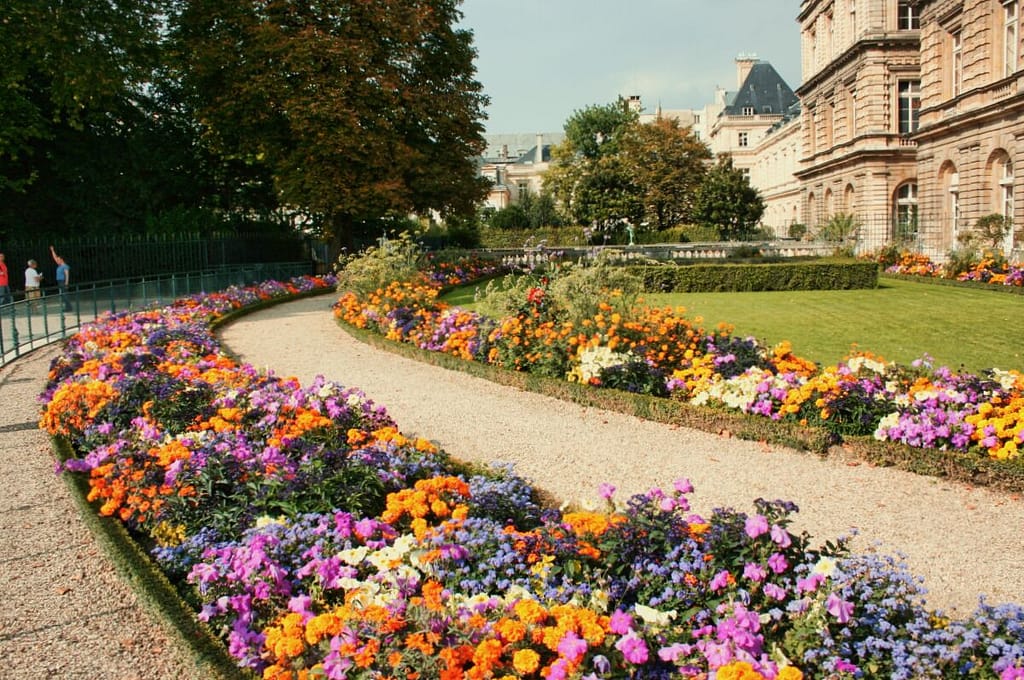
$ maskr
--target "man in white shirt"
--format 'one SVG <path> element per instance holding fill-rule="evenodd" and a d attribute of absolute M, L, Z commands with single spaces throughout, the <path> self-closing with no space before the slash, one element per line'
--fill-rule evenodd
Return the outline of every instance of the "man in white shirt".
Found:
<path fill-rule="evenodd" d="M 28 266 L 25 272 L 25 294 L 26 300 L 32 301 L 31 305 L 33 310 L 38 309 L 38 304 L 37 300 L 41 297 L 41 287 L 43 276 L 37 269 L 37 261 L 29 259 Z"/>

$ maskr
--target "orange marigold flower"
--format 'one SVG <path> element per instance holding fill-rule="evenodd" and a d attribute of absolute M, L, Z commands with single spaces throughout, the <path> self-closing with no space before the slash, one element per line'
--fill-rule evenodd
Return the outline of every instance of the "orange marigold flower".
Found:
<path fill-rule="evenodd" d="M 513 667 L 519 674 L 526 675 L 536 672 L 540 664 L 540 657 L 538 653 L 531 649 L 522 649 L 515 652 L 513 656 Z"/>

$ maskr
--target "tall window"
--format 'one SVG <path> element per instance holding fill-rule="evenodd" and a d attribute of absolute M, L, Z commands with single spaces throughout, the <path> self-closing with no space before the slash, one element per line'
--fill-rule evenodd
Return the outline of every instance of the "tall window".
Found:
<path fill-rule="evenodd" d="M 847 112 L 846 110 L 848 139 L 851 140 L 856 137 L 857 129 L 857 109 L 856 90 L 851 86 L 847 95 Z"/>
<path fill-rule="evenodd" d="M 920 83 L 916 80 L 900 80 L 898 84 L 898 133 L 903 134 L 910 134 L 917 131 L 919 124 L 920 96 Z"/>
<path fill-rule="evenodd" d="M 1014 181 L 1012 161 L 1007 157 L 1002 166 L 1002 176 L 999 181 L 1002 204 L 1002 213 L 1007 219 L 1010 227 L 1005 237 L 1004 247 L 1008 253 L 1014 248 L 1014 204 L 1013 187 Z"/>
<path fill-rule="evenodd" d="M 951 172 L 949 179 L 949 210 L 952 233 L 954 237 L 959 233 L 960 224 L 959 178 L 958 172 Z"/>
<path fill-rule="evenodd" d="M 743 131 L 738 133 L 738 147 L 748 147 L 748 132 Z"/>
<path fill-rule="evenodd" d="M 963 64 L 962 39 L 961 32 L 958 30 L 951 34 L 951 92 L 953 97 L 959 96 L 962 90 L 963 72 Z"/>
<path fill-rule="evenodd" d="M 899 30 L 915 30 L 920 28 L 920 23 L 916 8 L 911 5 L 909 0 L 899 0 L 898 5 L 897 25 Z"/>
<path fill-rule="evenodd" d="M 1004 27 L 1004 76 L 1010 76 L 1017 70 L 1018 52 L 1018 0 L 1010 0 L 1003 5 Z"/>
<path fill-rule="evenodd" d="M 895 241 L 907 241 L 914 240 L 917 235 L 917 184 L 912 182 L 901 185 L 897 190 L 895 200 L 893 226 L 893 236 Z"/>

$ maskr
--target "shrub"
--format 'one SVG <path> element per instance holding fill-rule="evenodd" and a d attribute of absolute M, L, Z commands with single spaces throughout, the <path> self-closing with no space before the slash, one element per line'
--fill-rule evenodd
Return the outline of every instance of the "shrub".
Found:
<path fill-rule="evenodd" d="M 642 279 L 627 268 L 614 265 L 605 253 L 601 253 L 590 266 L 566 265 L 551 283 L 550 292 L 557 305 L 566 312 L 568 321 L 575 323 L 591 318 L 603 311 L 626 312 L 632 308 L 642 289 Z"/>
<path fill-rule="evenodd" d="M 415 243 L 408 232 L 402 232 L 397 239 L 383 241 L 380 246 L 371 246 L 359 255 L 339 258 L 337 288 L 339 292 L 351 291 L 363 294 L 385 287 L 393 281 L 410 281 L 419 278 L 419 265 L 422 254 L 421 246 Z"/>

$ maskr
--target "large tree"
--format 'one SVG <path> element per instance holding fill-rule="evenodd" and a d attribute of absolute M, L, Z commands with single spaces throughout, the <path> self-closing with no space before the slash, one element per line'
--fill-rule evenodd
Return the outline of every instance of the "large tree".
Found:
<path fill-rule="evenodd" d="M 158 0 L 113 0 L 71 3 L 54 0 L 6 0 L 0 24 L 0 162 L 0 231 L 9 236 L 29 230 L 57 232 L 87 228 L 104 201 L 121 203 L 125 186 L 131 182 L 130 166 L 125 159 L 125 130 L 135 128 L 139 103 L 158 63 L 161 4 Z"/>
<path fill-rule="evenodd" d="M 693 135 L 689 127 L 682 128 L 675 118 L 659 118 L 649 124 L 633 125 L 625 129 L 620 145 L 626 170 L 640 192 L 645 221 L 657 229 L 664 229 L 692 220 L 694 199 L 706 173 L 706 160 L 712 157 L 707 146 Z"/>
<path fill-rule="evenodd" d="M 314 212 L 337 247 L 352 243 L 360 230 L 383 219 L 434 210 L 444 214 L 471 213 L 487 186 L 477 175 L 473 159 L 483 151 L 482 120 L 486 99 L 474 75 L 472 33 L 454 27 L 460 17 L 459 0 L 324 0 L 314 3 L 291 0 L 191 0 L 181 2 L 172 19 L 180 73 L 207 139 L 221 155 L 268 168 L 281 203 Z"/>
<path fill-rule="evenodd" d="M 544 187 L 555 196 L 571 221 L 581 224 L 595 224 L 601 228 L 623 220 L 638 220 L 642 212 L 638 190 L 621 155 L 621 143 L 626 131 L 637 124 L 638 115 L 620 98 L 617 102 L 605 105 L 595 105 L 574 112 L 564 125 L 565 140 L 552 150 L 552 166 L 544 178 Z"/>
<path fill-rule="evenodd" d="M 721 154 L 717 162 L 707 173 L 697 194 L 694 209 L 694 217 L 700 224 L 717 228 L 722 240 L 741 240 L 748 237 L 755 229 L 764 212 L 765 207 L 764 202 L 757 190 L 750 185 L 749 181 L 742 171 L 734 167 L 732 159 L 728 154 Z"/>

